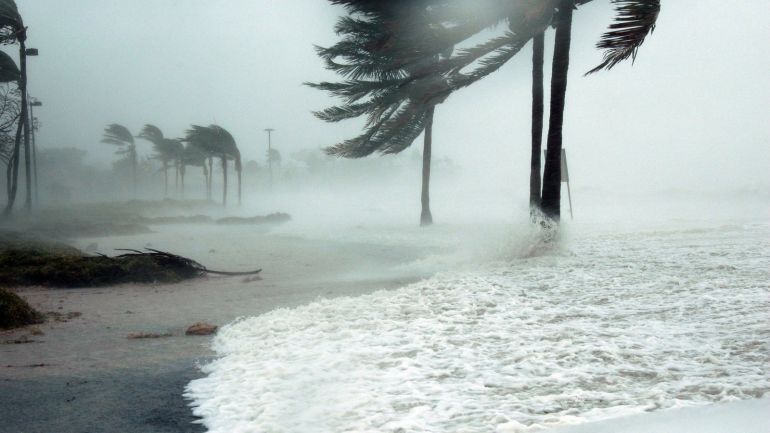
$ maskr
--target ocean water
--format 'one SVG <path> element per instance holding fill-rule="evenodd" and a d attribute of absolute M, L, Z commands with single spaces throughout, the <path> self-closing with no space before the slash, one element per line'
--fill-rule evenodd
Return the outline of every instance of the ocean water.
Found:
<path fill-rule="evenodd" d="M 733 400 L 757 399 L 770 391 L 770 224 L 744 221 L 723 224 L 668 223 L 640 228 L 605 229 L 599 224 L 590 229 L 568 230 L 558 248 L 545 248 L 526 235 L 514 237 L 465 259 L 465 266 L 447 267 L 445 263 L 464 261 L 448 250 L 449 262 L 434 257 L 428 261 L 450 270 L 403 288 L 350 298 L 337 298 L 239 320 L 221 329 L 213 344 L 219 358 L 202 367 L 206 377 L 190 382 L 186 395 L 210 432 L 316 432 L 526 432 L 643 412 Z"/>

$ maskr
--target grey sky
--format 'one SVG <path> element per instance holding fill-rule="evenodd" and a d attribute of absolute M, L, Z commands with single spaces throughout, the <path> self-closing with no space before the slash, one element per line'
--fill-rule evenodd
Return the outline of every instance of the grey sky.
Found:
<path fill-rule="evenodd" d="M 328 45 L 336 41 L 332 27 L 341 10 L 321 0 L 17 0 L 29 29 L 29 45 L 40 49 L 40 57 L 30 59 L 30 92 L 45 102 L 38 114 L 44 126 L 39 135 L 41 146 L 78 146 L 89 150 L 91 161 L 108 162 L 114 149 L 98 142 L 105 124 L 118 121 L 136 132 L 145 123 L 155 123 L 170 137 L 180 136 L 191 123 L 206 124 L 216 122 L 233 132 L 246 159 L 264 160 L 265 127 L 276 127 L 275 144 L 287 157 L 296 150 L 329 145 L 358 133 L 357 121 L 332 126 L 315 119 L 310 112 L 336 102 L 324 93 L 302 86 L 301 82 L 334 79 L 313 52 L 313 44 Z M 569 153 L 570 170 L 576 186 L 597 187 L 604 183 L 637 189 L 770 187 L 770 125 L 770 94 L 767 11 L 768 0 L 664 0 L 658 28 L 642 49 L 635 66 L 625 65 L 589 78 L 581 75 L 599 61 L 601 54 L 592 47 L 612 16 L 609 1 L 598 0 L 577 11 L 565 126 L 565 146 Z M 434 154 L 453 158 L 480 183 L 512 183 L 526 192 L 529 160 L 530 51 L 527 47 L 513 62 L 483 82 L 451 97 L 436 113 Z M 151 153 L 150 144 L 140 143 L 140 153 Z"/>

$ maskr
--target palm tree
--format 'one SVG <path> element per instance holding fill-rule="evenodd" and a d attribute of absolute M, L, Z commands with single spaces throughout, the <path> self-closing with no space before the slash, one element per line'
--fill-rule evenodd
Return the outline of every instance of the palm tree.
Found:
<path fill-rule="evenodd" d="M 155 151 L 155 158 L 161 161 L 164 175 L 164 197 L 168 197 L 168 169 L 172 161 L 176 168 L 178 178 L 179 172 L 179 160 L 182 146 L 179 141 L 165 138 L 162 132 L 157 126 L 150 124 L 146 124 L 137 137 L 151 142 Z"/>
<path fill-rule="evenodd" d="M 334 122 L 366 115 L 367 119 L 364 134 L 326 149 L 328 154 L 351 158 L 367 157 L 376 151 L 385 154 L 398 153 L 409 147 L 420 134 L 424 132 L 421 199 L 421 226 L 431 225 L 433 221 L 430 209 L 430 182 L 432 147 L 432 131 L 435 106 L 443 102 L 448 94 L 449 85 L 443 77 L 432 73 L 437 63 L 451 55 L 452 47 L 421 57 L 424 47 L 416 42 L 438 38 L 443 25 L 431 21 L 431 15 L 417 2 L 408 5 L 385 2 L 378 3 L 350 0 L 332 0 L 332 3 L 344 4 L 351 15 L 339 20 L 335 30 L 344 37 L 341 41 L 329 48 L 318 48 L 318 53 L 326 62 L 327 68 L 347 78 L 343 83 L 306 83 L 312 87 L 327 91 L 344 100 L 343 105 L 316 112 L 316 116 L 325 121 Z M 407 28 L 420 34 L 420 38 L 412 38 L 413 33 L 398 31 Z"/>
<path fill-rule="evenodd" d="M 13 152 L 8 169 L 11 183 L 4 215 L 9 215 L 14 205 L 18 186 L 18 171 L 22 134 L 24 139 L 26 179 L 26 200 L 25 205 L 28 212 L 31 208 L 31 171 L 28 109 L 27 94 L 26 47 L 26 29 L 14 0 L 0 0 L 0 44 L 19 42 L 20 69 L 19 67 L 18 83 L 21 94 L 21 105 L 20 120 L 18 124 Z M 16 71 L 10 70 L 9 74 L 14 75 Z M 7 58 L 4 66 L 9 67 Z"/>
<path fill-rule="evenodd" d="M 510 27 L 506 33 L 470 48 L 458 51 L 457 55 L 434 63 L 432 67 L 411 75 L 399 86 L 406 88 L 429 75 L 446 77 L 449 89 L 431 88 L 415 89 L 417 99 L 445 98 L 452 92 L 475 83 L 498 69 L 515 55 L 530 39 L 539 37 L 549 24 L 554 24 L 557 29 L 554 53 L 548 144 L 541 196 L 536 192 L 536 184 L 539 178 L 539 151 L 532 155 L 530 195 L 530 203 L 540 199 L 544 212 L 550 219 L 558 221 L 560 213 L 562 127 L 566 92 L 573 9 L 592 0 L 521 0 L 517 1 L 479 0 L 474 6 L 474 13 L 469 13 L 462 0 L 424 0 L 418 3 L 446 25 L 440 26 L 438 37 L 427 37 L 426 32 L 407 25 L 410 35 L 394 45 L 392 37 L 369 50 L 380 56 L 384 51 L 399 61 L 388 72 L 425 60 L 506 19 Z M 610 68 L 624 60 L 635 57 L 646 36 L 654 29 L 660 8 L 660 0 L 611 0 L 616 10 L 615 20 L 596 47 L 605 50 L 603 62 L 588 73 Z M 367 0 L 331 0 L 364 14 L 374 21 L 378 21 L 383 13 L 377 9 L 384 3 Z M 539 93 L 533 83 L 533 150 L 539 150 L 537 100 Z M 342 96 L 356 96 L 362 93 L 360 87 L 353 90 L 341 86 L 330 91 L 341 91 Z M 387 9 L 408 8 L 419 2 L 409 2 L 410 6 L 404 6 L 397 2 L 389 2 Z M 359 46 L 352 59 L 357 59 L 367 52 Z M 377 64 L 372 59 L 364 59 L 364 65 L 370 68 Z M 533 60 L 537 59 L 537 48 Z"/>
<path fill-rule="evenodd" d="M 228 159 L 235 159 L 235 167 L 238 177 L 238 203 L 241 204 L 242 167 L 240 154 L 235 141 L 231 134 L 223 128 L 217 125 L 211 125 L 207 127 L 196 125 L 192 125 L 188 131 L 184 140 L 189 144 L 197 147 L 209 155 L 209 166 L 211 169 L 211 158 L 216 157 L 220 158 L 223 172 L 223 206 L 227 206 L 228 172 Z"/>
<path fill-rule="evenodd" d="M 544 55 L 544 31 L 533 38 L 533 49 L 532 94 L 531 144 L 530 187 L 530 193 L 529 197 L 530 209 L 532 216 L 541 208 L 541 153 L 543 129 L 544 101 L 544 79 L 543 75 Z"/>
<path fill-rule="evenodd" d="M 115 154 L 124 155 L 129 159 L 131 165 L 133 182 L 134 194 L 136 194 L 137 188 L 137 173 L 138 159 L 133 135 L 130 132 L 125 126 L 118 124 L 110 124 L 105 128 L 103 138 L 101 142 L 119 146 L 119 150 Z"/>
<path fill-rule="evenodd" d="M 207 189 L 207 199 L 210 199 L 210 195 L 209 184 L 210 186 L 209 171 L 207 165 L 207 159 L 208 157 L 205 151 L 193 143 L 189 143 L 183 148 L 181 170 L 180 169 L 182 188 L 182 196 L 184 197 L 185 186 L 184 179 L 187 166 L 197 166 L 201 167 L 204 175 Z"/>

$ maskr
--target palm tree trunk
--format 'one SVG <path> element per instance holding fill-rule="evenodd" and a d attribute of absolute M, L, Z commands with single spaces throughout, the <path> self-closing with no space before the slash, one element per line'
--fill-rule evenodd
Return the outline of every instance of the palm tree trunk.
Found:
<path fill-rule="evenodd" d="M 20 63 L 22 72 L 18 83 L 21 91 L 21 108 L 18 121 L 13 153 L 8 165 L 8 198 L 4 214 L 6 216 L 10 215 L 14 206 L 18 187 L 18 175 L 20 158 L 22 134 L 26 126 L 28 132 L 28 106 L 26 98 L 26 47 L 23 38 L 20 42 Z M 28 133 L 25 137 L 25 144 L 28 150 Z M 31 192 L 28 181 L 28 193 Z M 27 173 L 31 174 L 28 168 Z M 29 154 L 26 155 L 28 160 Z"/>
<path fill-rule="evenodd" d="M 431 106 L 428 110 L 428 118 L 424 134 L 423 164 L 422 169 L 422 183 L 421 206 L 422 206 L 420 222 L 420 226 L 427 226 L 432 225 L 433 221 L 430 209 L 430 176 L 431 168 L 432 146 L 432 134 L 433 120 L 435 107 Z"/>
<path fill-rule="evenodd" d="M 22 132 L 23 129 L 22 116 L 26 115 L 26 111 L 24 106 L 22 106 L 20 116 L 18 122 L 13 153 L 10 159 L 7 167 L 8 197 L 4 212 L 4 216 L 9 216 L 11 213 L 14 206 L 17 192 L 18 182 L 18 169 L 20 156 Z"/>
<path fill-rule="evenodd" d="M 162 162 L 163 162 L 164 182 L 164 197 L 165 199 L 168 195 L 168 161 L 164 159 Z"/>
<path fill-rule="evenodd" d="M 136 152 L 136 148 L 134 144 L 130 144 L 130 154 L 132 166 L 132 171 L 133 183 L 134 195 L 136 198 L 138 189 L 137 183 L 138 181 L 137 175 L 138 163 L 138 157 Z"/>
<path fill-rule="evenodd" d="M 202 168 L 205 180 L 206 195 L 206 199 L 208 200 L 210 199 L 209 194 L 209 181 L 210 183 L 209 176 L 209 172 L 206 164 L 206 160 L 204 159 L 203 161 Z"/>
<path fill-rule="evenodd" d="M 242 167 L 240 158 L 239 156 L 236 162 L 236 167 L 238 179 L 238 206 L 241 206 L 242 202 Z"/>
<path fill-rule="evenodd" d="M 175 193 L 178 197 L 179 193 L 179 189 L 180 171 L 180 167 L 179 162 L 178 160 L 174 162 L 175 174 Z"/>
<path fill-rule="evenodd" d="M 223 172 L 223 206 L 226 207 L 227 203 L 227 189 L 228 185 L 227 172 L 227 159 L 225 155 L 221 156 L 221 157 Z"/>
<path fill-rule="evenodd" d="M 544 74 L 543 70 L 544 60 L 544 32 L 533 38 L 533 57 L 532 92 L 531 159 L 530 184 L 530 194 L 529 199 L 531 216 L 534 216 L 534 212 L 540 208 L 541 204 L 541 161 L 543 126 L 544 104 Z"/>
<path fill-rule="evenodd" d="M 572 16 L 574 4 L 574 0 L 561 0 L 559 4 L 552 71 L 550 116 L 542 195 L 542 209 L 545 215 L 556 222 L 560 220 L 560 206 L 562 133 L 567 85 L 571 38 Z"/>
<path fill-rule="evenodd" d="M 208 175 L 209 182 L 207 188 L 207 198 L 210 202 L 212 200 L 213 178 L 213 157 L 209 157 L 208 161 L 209 167 L 209 177 Z"/>
<path fill-rule="evenodd" d="M 185 197 L 185 180 L 184 182 L 185 177 L 185 173 L 186 167 L 184 164 L 180 164 L 180 171 L 181 191 L 181 198 L 184 199 Z"/>

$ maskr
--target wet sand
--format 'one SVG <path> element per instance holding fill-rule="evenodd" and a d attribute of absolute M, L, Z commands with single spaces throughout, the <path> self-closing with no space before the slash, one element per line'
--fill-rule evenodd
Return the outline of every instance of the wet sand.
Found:
<path fill-rule="evenodd" d="M 57 290 L 30 288 L 16 291 L 40 311 L 60 313 L 63 317 L 38 326 L 43 335 L 32 335 L 30 328 L 0 334 L 0 341 L 28 339 L 33 341 L 25 344 L 0 344 L 0 416 L 3 432 L 137 432 L 192 432 L 204 430 L 195 421 L 182 395 L 186 383 L 200 375 L 198 366 L 211 358 L 210 337 L 192 337 L 183 335 L 187 326 L 202 321 L 222 326 L 242 316 L 252 316 L 279 308 L 297 306 L 322 297 L 353 296 L 379 289 L 398 287 L 426 276 L 426 272 L 403 266 L 430 254 L 430 249 L 391 244 L 329 239 L 323 241 L 268 233 L 268 229 L 248 229 L 241 227 L 217 227 L 201 232 L 200 227 L 172 226 L 158 228 L 151 234 L 77 240 L 74 245 L 82 248 L 97 242 L 99 251 L 110 254 L 114 248 L 140 248 L 147 245 L 191 257 L 212 268 L 231 270 L 264 268 L 259 280 L 240 277 L 209 277 L 171 285 L 129 285 L 106 288 Z M 138 332 L 172 334 L 168 337 L 153 339 L 127 339 L 128 334 Z M 67 313 L 81 313 L 77 316 L 67 320 Z"/>

